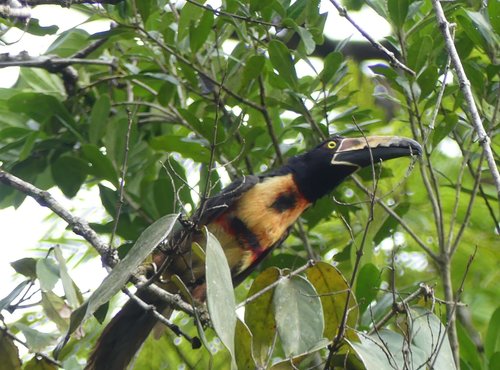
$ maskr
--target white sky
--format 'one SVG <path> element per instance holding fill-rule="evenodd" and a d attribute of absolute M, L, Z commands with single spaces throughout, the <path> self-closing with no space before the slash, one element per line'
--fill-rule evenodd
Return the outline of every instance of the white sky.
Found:
<path fill-rule="evenodd" d="M 13 270 L 8 263 L 24 257 L 33 256 L 31 250 L 37 247 L 41 239 L 53 223 L 53 219 L 44 221 L 51 212 L 46 208 L 41 207 L 31 199 L 27 199 L 17 211 L 12 207 L 0 211 L 0 248 L 2 255 L 0 262 L 0 299 L 10 292 L 14 285 L 12 280 Z M 97 21 L 86 23 L 87 15 L 57 6 L 43 6 L 35 7 L 32 11 L 33 17 L 39 19 L 42 26 L 49 26 L 55 24 L 59 27 L 59 33 L 77 25 L 91 33 L 102 31 L 109 28 L 108 23 L 103 21 Z M 57 35 L 41 37 L 33 36 L 18 29 L 11 29 L 4 35 L 4 39 L 8 41 L 10 45 L 0 46 L 0 53 L 8 53 L 16 55 L 23 51 L 27 51 L 29 55 L 34 56 L 42 54 L 55 39 Z M 329 12 L 325 33 L 329 37 L 335 39 L 344 39 L 350 37 L 355 41 L 363 38 L 344 18 L 340 17 L 329 1 L 322 1 L 321 12 Z M 102 210 L 92 207 L 98 207 L 99 203 L 97 191 L 82 191 L 75 199 L 69 200 L 53 188 L 50 192 L 69 208 L 77 209 L 81 216 L 88 216 L 95 211 L 101 215 Z M 391 28 L 386 21 L 371 10 L 366 10 L 361 13 L 350 13 L 374 39 L 380 39 L 389 34 Z M 93 266 L 87 266 L 88 270 L 70 269 L 72 276 L 83 290 L 93 288 L 106 275 L 97 258 L 93 262 Z M 15 67 L 0 69 L 0 87 L 11 87 L 17 79 L 19 68 Z M 53 235 L 60 235 L 66 226 L 63 222 L 59 222 L 55 228 L 50 230 Z M 300 68 L 299 75 L 307 74 L 307 70 Z M 71 251 L 63 249 L 63 253 L 67 258 Z M 212 1 L 212 6 L 216 7 L 216 1 Z M 92 276 L 88 276 L 88 271 L 92 271 Z M 321 69 L 321 63 L 315 66 Z"/>

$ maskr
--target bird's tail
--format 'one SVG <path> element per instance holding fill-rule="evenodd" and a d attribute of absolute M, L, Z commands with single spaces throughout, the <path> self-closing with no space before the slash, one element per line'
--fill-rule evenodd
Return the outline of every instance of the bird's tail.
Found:
<path fill-rule="evenodd" d="M 130 362 L 157 322 L 157 320 L 151 311 L 146 310 L 133 300 L 129 300 L 115 317 L 111 320 L 102 333 L 97 342 L 90 356 L 87 364 L 84 370 L 124 370 Z M 158 312 L 162 312 L 167 306 L 164 302 L 153 301 L 147 292 L 138 293 L 138 297 L 148 304 L 154 304 Z"/>

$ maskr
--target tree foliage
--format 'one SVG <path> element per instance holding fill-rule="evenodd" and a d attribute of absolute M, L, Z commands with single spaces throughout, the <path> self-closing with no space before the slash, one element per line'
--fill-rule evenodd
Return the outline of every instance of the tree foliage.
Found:
<path fill-rule="evenodd" d="M 42 190 L 59 189 L 70 200 L 84 189 L 97 189 L 105 217 L 89 226 L 123 256 L 136 261 L 112 272 L 99 297 L 81 291 L 71 277 L 74 266 L 84 265 L 102 251 L 81 231 L 89 225 L 75 221 L 68 232 L 48 249 L 41 243 L 37 252 L 12 263 L 13 271 L 24 279 L 0 302 L 0 309 L 6 316 L 0 331 L 0 359 L 12 369 L 81 369 L 90 347 L 116 303 L 109 296 L 117 292 L 143 258 L 136 259 L 170 232 L 174 213 L 190 214 L 205 197 L 217 192 L 230 181 L 244 174 L 259 173 L 277 165 L 332 133 L 348 136 L 375 134 L 411 136 L 424 145 L 423 158 L 390 162 L 358 173 L 305 213 L 288 239 L 234 293 L 217 240 L 212 238 L 197 251 L 207 260 L 209 324 L 197 314 L 178 313 L 174 321 L 187 338 L 199 337 L 203 345 L 199 350 L 167 328 L 159 340 L 150 337 L 135 361 L 134 369 L 186 368 L 348 368 L 357 369 L 424 368 L 454 369 L 454 355 L 462 369 L 493 369 L 500 356 L 498 262 L 498 197 L 495 180 L 471 120 L 470 106 L 453 71 L 432 1 L 403 0 L 346 1 L 342 14 L 356 20 L 355 10 L 368 7 L 390 23 L 393 32 L 384 40 L 406 70 L 394 65 L 383 52 L 380 60 L 360 60 L 349 57 L 349 40 L 341 41 L 325 55 L 317 51 L 325 42 L 324 30 L 329 12 L 336 12 L 335 6 L 322 13 L 318 0 L 225 0 L 216 9 L 202 1 L 127 0 L 70 6 L 94 20 L 110 20 L 110 30 L 91 34 L 76 26 L 60 33 L 56 26 L 41 26 L 37 19 L 1 18 L 2 30 L 16 27 L 34 35 L 58 35 L 43 56 L 0 55 L 0 67 L 21 65 L 16 85 L 0 90 L 0 207 L 19 207 L 31 192 L 6 180 L 8 173 Z M 497 0 L 443 2 L 444 14 L 453 24 L 455 44 L 493 153 L 498 164 L 500 8 Z M 69 329 L 73 334 L 65 346 L 60 345 Z M 34 354 L 20 356 L 16 344 Z M 75 241 L 72 231 L 87 238 Z M 36 198 L 45 206 L 44 192 Z M 51 353 L 58 342 L 57 360 Z M 23 10 L 37 2 L 26 1 Z"/>

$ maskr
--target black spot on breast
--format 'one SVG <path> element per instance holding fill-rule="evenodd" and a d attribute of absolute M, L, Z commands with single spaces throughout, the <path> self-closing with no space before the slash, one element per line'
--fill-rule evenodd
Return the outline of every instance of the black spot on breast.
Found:
<path fill-rule="evenodd" d="M 240 244 L 245 244 L 252 249 L 256 250 L 260 248 L 260 243 L 257 237 L 247 226 L 239 217 L 233 217 L 230 222 L 230 227 Z"/>
<path fill-rule="evenodd" d="M 293 193 L 284 193 L 280 194 L 276 200 L 272 203 L 271 207 L 279 212 L 283 212 L 287 210 L 292 209 L 296 206 L 297 202 L 296 193 L 291 192 Z"/>

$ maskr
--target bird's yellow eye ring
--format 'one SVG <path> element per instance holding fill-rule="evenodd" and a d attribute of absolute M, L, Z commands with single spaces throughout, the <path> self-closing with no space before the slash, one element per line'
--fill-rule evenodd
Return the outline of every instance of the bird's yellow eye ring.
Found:
<path fill-rule="evenodd" d="M 329 149 L 333 149 L 336 148 L 337 144 L 335 141 L 332 141 L 328 142 L 327 146 Z"/>

